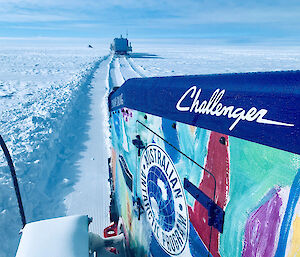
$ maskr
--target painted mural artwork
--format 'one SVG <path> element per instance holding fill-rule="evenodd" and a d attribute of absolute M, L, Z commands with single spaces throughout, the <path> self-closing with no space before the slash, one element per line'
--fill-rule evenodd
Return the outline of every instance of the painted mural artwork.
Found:
<path fill-rule="evenodd" d="M 151 111 L 141 109 L 130 104 L 126 105 L 126 91 L 121 91 L 122 103 L 111 107 L 110 117 L 112 146 L 112 169 L 115 200 L 118 213 L 132 256 L 228 256 L 265 256 L 300 256 L 300 161 L 299 148 L 291 151 L 271 146 L 275 142 L 260 143 L 251 139 L 251 133 L 257 133 L 249 131 L 249 141 L 243 134 L 250 122 L 240 119 L 232 131 L 228 129 L 230 125 L 223 129 L 206 126 L 205 120 L 201 123 L 198 116 L 192 116 L 192 122 L 183 119 L 171 119 L 173 114 L 160 114 L 156 105 Z M 180 99 L 180 107 L 189 106 L 182 97 L 192 84 L 189 82 L 173 102 L 172 106 L 177 113 L 176 105 Z M 264 128 L 274 130 L 274 124 L 261 124 L 254 122 L 255 129 Z M 282 116 L 280 121 L 297 126 L 299 122 Z M 280 120 L 277 116 L 272 117 L 270 109 L 264 120 Z M 212 88 L 206 99 L 213 95 L 216 89 Z M 196 96 L 196 91 L 194 96 L 187 97 L 192 104 Z M 293 130 L 292 126 L 278 126 L 280 131 L 284 127 Z M 257 104 L 257 110 L 268 109 Z M 256 104 L 251 101 L 248 110 Z M 185 115 L 198 115 L 190 111 Z M 230 106 L 223 97 L 224 105 Z M 241 133 L 240 137 L 232 133 Z M 223 114 L 222 119 L 229 118 Z M 169 106 L 164 103 L 164 109 Z M 213 214 L 219 209 L 219 214 Z M 184 181 L 188 181 L 189 188 Z M 157 104 L 157 99 L 152 104 Z"/>

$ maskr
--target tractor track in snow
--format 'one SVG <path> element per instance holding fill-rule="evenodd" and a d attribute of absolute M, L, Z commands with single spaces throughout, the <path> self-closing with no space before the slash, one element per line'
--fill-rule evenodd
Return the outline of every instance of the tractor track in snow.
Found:
<path fill-rule="evenodd" d="M 108 75 L 108 84 L 109 90 L 111 90 L 115 87 L 119 87 L 127 80 L 131 78 L 143 78 L 147 77 L 142 70 L 144 69 L 137 65 L 136 65 L 132 59 L 131 57 L 125 56 L 112 55 L 111 60 L 109 64 Z"/>
<path fill-rule="evenodd" d="M 126 60 L 132 69 L 138 74 L 139 74 L 139 76 L 143 78 L 143 77 L 147 77 L 144 72 L 140 71 L 144 69 L 143 68 L 135 64 L 133 60 L 131 60 L 133 59 L 129 57 L 125 57 L 126 59 Z"/>

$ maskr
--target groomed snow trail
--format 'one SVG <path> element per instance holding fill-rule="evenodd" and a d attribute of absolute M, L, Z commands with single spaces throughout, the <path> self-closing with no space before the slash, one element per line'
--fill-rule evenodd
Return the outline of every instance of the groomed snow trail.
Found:
<path fill-rule="evenodd" d="M 127 56 L 119 56 L 115 55 L 112 60 L 112 65 L 110 80 L 111 78 L 111 83 L 110 83 L 112 87 L 116 86 L 120 86 L 127 80 L 131 78 L 135 78 L 146 77 L 145 73 L 141 67 L 135 64 L 132 58 Z"/>
<path fill-rule="evenodd" d="M 79 152 L 79 157 L 76 161 L 75 165 L 79 171 L 77 181 L 72 188 L 72 192 L 65 197 L 66 215 L 85 214 L 93 217 L 93 221 L 90 226 L 90 231 L 103 235 L 103 229 L 109 225 L 109 216 L 110 190 L 108 180 L 108 166 L 107 161 L 110 154 L 109 148 L 107 96 L 111 88 L 121 86 L 125 80 L 136 77 L 146 76 L 136 70 L 141 69 L 128 60 L 130 58 L 123 56 L 110 56 L 100 64 L 94 75 L 89 93 L 91 100 L 88 116 L 89 118 L 86 124 L 88 138 L 83 143 L 82 148 L 76 149 L 76 145 L 72 146 Z M 60 167 L 66 167 L 64 164 Z M 66 184 L 69 181 L 65 180 Z"/>
<path fill-rule="evenodd" d="M 112 88 L 116 86 L 119 86 L 123 84 L 125 80 L 121 72 L 120 67 L 119 58 L 112 56 L 112 59 L 109 66 L 109 87 Z"/>
<path fill-rule="evenodd" d="M 90 226 L 90 231 L 100 234 L 103 234 L 103 229 L 109 225 L 109 198 L 110 190 L 108 180 L 108 167 L 107 163 L 108 155 L 106 141 L 105 134 L 105 127 L 107 123 L 106 116 L 107 109 L 105 96 L 108 85 L 107 76 L 111 60 L 111 57 L 101 63 L 94 76 L 90 93 L 91 101 L 90 114 L 89 112 L 90 119 L 87 125 L 88 129 L 88 140 L 84 143 L 84 147 L 80 153 L 80 158 L 76 163 L 80 171 L 79 180 L 73 187 L 74 191 L 67 196 L 65 202 L 67 210 L 67 215 L 86 214 L 93 218 L 93 221 Z"/>
<path fill-rule="evenodd" d="M 91 105 L 89 115 L 91 119 L 87 122 L 88 132 L 87 130 L 88 138 L 84 143 L 83 149 L 77 149 L 80 153 L 80 158 L 76 161 L 76 165 L 80 171 L 78 182 L 73 186 L 73 190 L 65 199 L 65 203 L 67 211 L 66 215 L 86 214 L 94 218 L 90 226 L 90 231 L 103 235 L 103 229 L 109 225 L 109 216 L 110 190 L 108 180 L 108 159 L 109 155 L 108 122 L 107 117 L 108 113 L 107 104 L 107 98 L 110 88 L 122 85 L 126 79 L 137 77 L 141 77 L 141 73 L 135 71 L 138 67 L 133 68 L 133 64 L 130 64 L 126 56 L 110 56 L 107 60 L 103 61 L 95 73 L 92 83 L 92 87 L 89 93 L 91 97 Z"/>

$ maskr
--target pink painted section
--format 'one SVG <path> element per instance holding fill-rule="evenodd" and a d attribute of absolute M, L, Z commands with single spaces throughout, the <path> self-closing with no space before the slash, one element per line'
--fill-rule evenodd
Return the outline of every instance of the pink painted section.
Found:
<path fill-rule="evenodd" d="M 127 108 L 122 108 L 121 110 L 123 117 L 126 122 L 128 122 L 131 117 L 132 119 L 133 113 L 132 115 L 132 110 L 131 110 Z"/>
<path fill-rule="evenodd" d="M 278 233 L 280 222 L 280 214 L 279 212 L 282 205 L 282 201 L 278 194 L 278 190 L 272 197 L 272 198 L 265 203 L 256 210 L 250 214 L 250 216 L 246 224 L 245 231 L 245 236 L 243 254 L 242 256 L 248 257 L 253 256 L 260 256 L 269 257 L 274 256 L 275 251 L 277 247 L 277 244 L 275 244 L 275 238 Z"/>
<path fill-rule="evenodd" d="M 211 133 L 208 145 L 208 151 L 206 163 L 205 168 L 211 172 L 215 176 L 217 184 L 216 187 L 216 202 L 220 207 L 224 209 L 227 203 L 228 192 L 229 188 L 229 157 L 228 136 L 215 132 L 211 132 Z M 208 249 L 209 247 L 210 233 L 210 229 L 211 229 L 208 225 L 208 213 L 206 209 L 196 201 L 193 209 L 189 206 L 189 211 L 190 219 L 197 232 Z M 204 172 L 203 180 L 200 182 L 199 189 L 201 190 L 213 200 L 214 185 L 214 181 L 211 176 L 206 172 Z M 211 242 L 211 248 L 210 252 L 214 257 L 220 256 L 219 249 L 219 232 L 213 228 Z M 226 145 L 221 144 L 219 141 L 221 137 L 224 137 L 226 141 Z"/>

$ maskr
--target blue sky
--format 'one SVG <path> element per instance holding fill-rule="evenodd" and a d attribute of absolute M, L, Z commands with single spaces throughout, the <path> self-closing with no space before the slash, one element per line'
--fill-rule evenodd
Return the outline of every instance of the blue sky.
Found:
<path fill-rule="evenodd" d="M 80 37 L 111 38 L 128 30 L 131 38 L 200 38 L 225 39 L 238 42 L 248 41 L 277 40 L 298 42 L 300 38 L 300 1 L 290 0 L 210 0 L 151 0 L 39 0 L 0 0 L 0 37 Z"/>

